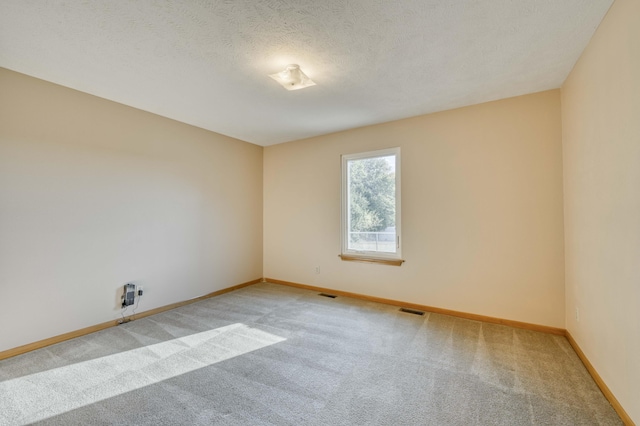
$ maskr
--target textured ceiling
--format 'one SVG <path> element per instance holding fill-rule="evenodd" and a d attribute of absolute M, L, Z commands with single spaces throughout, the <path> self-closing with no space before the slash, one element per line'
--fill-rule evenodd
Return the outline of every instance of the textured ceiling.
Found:
<path fill-rule="evenodd" d="M 250 142 L 268 145 L 457 107 L 560 87 L 614 0 L 246 0 L 124 1 L 102 0 L 0 0 L 0 66 Z M 280 71 L 288 63 L 297 63 L 317 85 L 303 90 L 286 91 L 267 75 Z"/>

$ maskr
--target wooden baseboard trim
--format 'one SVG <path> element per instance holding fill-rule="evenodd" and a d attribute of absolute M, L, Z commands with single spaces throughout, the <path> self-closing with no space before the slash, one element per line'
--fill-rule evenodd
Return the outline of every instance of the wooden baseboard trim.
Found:
<path fill-rule="evenodd" d="M 257 283 L 262 282 L 261 278 L 257 279 L 223 289 L 201 296 L 191 299 L 156 308 L 136 314 L 126 318 L 135 319 L 139 319 L 183 306 L 207 299 L 245 287 L 253 285 Z"/>
<path fill-rule="evenodd" d="M 635 426 L 635 424 L 600 376 L 588 359 L 580 347 L 567 329 L 565 335 L 574 350 L 606 398 L 620 417 L 626 426 Z"/>
<path fill-rule="evenodd" d="M 266 283 L 267 282 L 294 287 L 321 292 L 368 301 L 403 307 L 452 316 L 489 323 L 505 325 L 514 327 L 564 336 L 565 330 L 560 328 L 528 323 L 505 319 L 445 309 L 412 303 L 377 297 L 320 287 L 269 278 L 265 278 Z"/>
<path fill-rule="evenodd" d="M 0 360 L 6 359 L 15 356 L 58 343 L 78 337 L 93 333 L 111 327 L 116 326 L 120 324 L 121 319 L 116 319 L 56 336 L 10 349 L 0 352 Z M 236 285 L 195 298 L 175 303 L 156 308 L 133 315 L 125 318 L 128 320 L 138 319 L 197 302 L 261 282 L 264 279 L 261 278 Z"/>
<path fill-rule="evenodd" d="M 0 352 L 0 360 L 9 358 L 29 352 L 67 340 L 93 333 L 104 329 L 118 325 L 117 320 L 112 320 L 63 334 L 24 345 Z"/>

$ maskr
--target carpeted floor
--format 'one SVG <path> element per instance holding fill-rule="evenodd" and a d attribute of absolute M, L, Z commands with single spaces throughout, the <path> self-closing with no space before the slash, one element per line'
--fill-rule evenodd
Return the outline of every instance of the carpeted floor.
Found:
<path fill-rule="evenodd" d="M 0 425 L 13 425 L 34 423 L 64 425 L 138 424 L 151 425 L 303 425 L 617 425 L 621 422 L 564 337 L 428 313 L 421 317 L 401 312 L 395 307 L 341 297 L 330 299 L 309 291 L 263 283 L 16 357 L 0 361 Z"/>

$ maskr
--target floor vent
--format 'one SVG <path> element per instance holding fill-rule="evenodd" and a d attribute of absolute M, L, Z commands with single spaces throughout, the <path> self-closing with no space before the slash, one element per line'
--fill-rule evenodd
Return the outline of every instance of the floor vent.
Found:
<path fill-rule="evenodd" d="M 331 299 L 338 297 L 335 295 L 324 293 L 319 293 L 319 295 L 324 297 L 333 298 Z"/>
<path fill-rule="evenodd" d="M 425 312 L 417 310 L 406 308 L 400 308 L 399 310 L 402 312 L 408 313 L 421 316 L 425 314 Z"/>

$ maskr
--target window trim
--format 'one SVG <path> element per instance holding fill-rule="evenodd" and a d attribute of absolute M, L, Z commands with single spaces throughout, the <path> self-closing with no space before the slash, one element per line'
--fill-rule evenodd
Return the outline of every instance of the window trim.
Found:
<path fill-rule="evenodd" d="M 401 255 L 402 251 L 401 216 L 401 151 L 399 147 L 349 154 L 342 154 L 341 159 L 341 253 L 341 260 L 371 263 L 376 263 L 399 266 L 404 262 Z M 395 196 L 396 206 L 395 217 L 396 239 L 396 253 L 391 253 L 372 251 L 360 251 L 348 249 L 348 235 L 349 217 L 348 198 L 349 194 L 348 181 L 348 161 L 372 158 L 387 156 L 395 154 Z"/>

